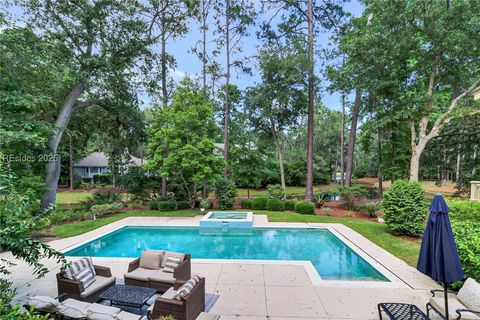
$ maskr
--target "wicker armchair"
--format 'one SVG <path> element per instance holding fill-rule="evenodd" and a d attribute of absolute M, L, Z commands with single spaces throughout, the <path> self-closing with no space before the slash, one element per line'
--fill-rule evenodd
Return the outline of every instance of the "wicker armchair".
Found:
<path fill-rule="evenodd" d="M 160 292 L 164 292 L 173 287 L 176 282 L 189 280 L 191 276 L 191 254 L 185 254 L 184 260 L 175 268 L 173 274 L 171 273 L 163 272 L 161 267 L 157 270 L 142 269 L 140 266 L 140 257 L 129 263 L 128 271 L 124 276 L 126 285 L 141 286 L 155 289 Z M 144 271 L 141 275 L 138 271 Z M 136 272 L 137 276 L 131 276 Z"/>
<path fill-rule="evenodd" d="M 205 278 L 201 278 L 200 280 L 186 297 L 181 300 L 174 299 L 171 294 L 167 293 L 156 299 L 147 316 L 150 319 L 158 319 L 163 316 L 171 315 L 177 320 L 194 320 L 205 310 Z M 184 281 L 175 282 L 175 286 L 170 290 L 172 291 L 176 290 L 186 282 Z"/>
<path fill-rule="evenodd" d="M 61 272 L 56 274 L 57 281 L 58 295 L 64 298 L 64 299 L 71 298 L 78 300 L 90 302 L 95 302 L 100 294 L 115 284 L 115 277 L 112 277 L 110 268 L 94 265 L 96 274 L 95 278 L 95 282 L 91 284 L 88 288 L 84 288 L 82 282 L 65 278 Z"/>

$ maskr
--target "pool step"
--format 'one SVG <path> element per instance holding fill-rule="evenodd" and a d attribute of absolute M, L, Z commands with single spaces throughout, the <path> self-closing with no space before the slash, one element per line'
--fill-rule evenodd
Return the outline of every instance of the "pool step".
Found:
<path fill-rule="evenodd" d="M 225 221 L 222 221 L 222 232 L 228 232 L 229 230 L 229 222 Z"/>

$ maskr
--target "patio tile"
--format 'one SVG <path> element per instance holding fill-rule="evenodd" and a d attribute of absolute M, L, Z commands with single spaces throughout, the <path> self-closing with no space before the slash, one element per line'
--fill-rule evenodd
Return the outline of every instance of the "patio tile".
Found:
<path fill-rule="evenodd" d="M 263 286 L 224 285 L 217 285 L 215 294 L 219 295 L 219 298 L 210 311 L 210 313 L 224 315 L 259 316 L 266 316 L 267 314 L 265 299 L 265 290 Z"/>
<path fill-rule="evenodd" d="M 372 300 L 369 289 L 359 288 L 333 288 L 324 287 L 320 288 L 315 288 L 317 293 L 323 304 L 329 317 L 333 319 L 360 319 L 358 318 L 368 319 L 375 318 L 377 315 L 376 302 Z"/>
<path fill-rule="evenodd" d="M 319 319 L 328 319 L 327 315 L 320 300 L 317 296 L 314 287 L 294 287 L 266 286 L 266 297 L 268 313 L 270 316 L 289 317 L 309 317 Z"/>
<path fill-rule="evenodd" d="M 197 274 L 203 277 L 205 277 L 207 287 L 211 286 L 215 287 L 219 278 L 221 272 L 222 266 L 221 264 L 204 264 L 192 263 L 192 272 L 191 270 L 192 275 L 197 275 Z"/>
<path fill-rule="evenodd" d="M 264 264 L 264 271 L 265 285 L 270 286 L 312 286 L 310 279 L 305 270 L 304 266 L 288 265 L 270 265 Z"/>
<path fill-rule="evenodd" d="M 223 264 L 219 279 L 218 280 L 218 284 L 228 285 L 232 285 L 236 284 L 241 285 L 255 285 L 264 286 L 264 278 L 262 265 L 258 264 L 230 264 L 226 263 L 228 264 Z"/>

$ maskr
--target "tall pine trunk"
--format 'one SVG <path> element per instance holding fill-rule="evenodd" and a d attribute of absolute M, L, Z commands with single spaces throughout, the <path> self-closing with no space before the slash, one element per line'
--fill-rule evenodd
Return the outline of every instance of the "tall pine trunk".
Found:
<path fill-rule="evenodd" d="M 313 0 L 308 0 L 308 50 L 309 60 L 308 83 L 308 95 L 307 118 L 307 166 L 306 189 L 306 194 L 305 198 L 307 201 L 311 201 L 313 197 L 313 159 L 314 137 L 314 62 L 313 41 L 314 43 L 313 34 Z"/>
<path fill-rule="evenodd" d="M 73 151 L 73 147 L 72 138 L 73 137 L 69 136 L 69 177 L 70 179 L 69 188 L 72 192 L 74 189 L 74 166 Z"/>
<path fill-rule="evenodd" d="M 229 116 L 230 112 L 229 103 L 229 92 L 230 70 L 230 0 L 226 0 L 226 16 L 225 14 L 226 24 L 225 38 L 226 48 L 226 79 L 225 86 L 224 109 L 224 171 L 224 177 L 228 179 L 228 172 L 229 150 Z"/>
<path fill-rule="evenodd" d="M 167 69 L 166 48 L 166 44 L 165 33 L 162 29 L 161 38 L 161 67 L 162 89 L 162 108 L 167 108 L 168 99 L 167 84 Z M 162 176 L 161 187 L 161 196 L 166 198 L 167 192 L 167 177 Z M 164 151 L 166 157 L 168 155 L 168 151 L 167 147 Z M 164 17 L 162 17 L 162 21 L 165 21 Z M 164 13 L 161 14 L 164 15 Z"/>
<path fill-rule="evenodd" d="M 345 185 L 349 186 L 353 185 L 352 184 L 353 162 L 354 158 L 356 138 L 357 125 L 360 112 L 361 98 L 361 90 L 357 88 L 356 92 L 355 99 L 352 111 L 351 120 L 351 127 L 347 153 L 347 159 L 346 170 Z"/>
<path fill-rule="evenodd" d="M 340 184 L 343 186 L 345 183 L 345 168 L 344 163 L 345 165 L 344 153 L 344 149 L 345 141 L 344 143 L 345 133 L 345 93 L 343 93 L 342 96 L 342 111 L 341 122 L 340 143 L 340 167 L 341 179 Z"/>
<path fill-rule="evenodd" d="M 55 130 L 48 142 L 48 146 L 52 160 L 45 165 L 46 174 L 45 183 L 47 191 L 42 198 L 41 203 L 41 208 L 45 209 L 56 202 L 56 195 L 61 167 L 61 163 L 59 155 L 57 154 L 59 145 L 64 132 L 68 125 L 74 110 L 74 104 L 83 93 L 86 87 L 85 83 L 81 82 L 74 86 L 63 103 L 62 109 L 55 123 Z"/>
<path fill-rule="evenodd" d="M 382 164 L 383 166 L 382 159 L 382 138 L 381 134 L 380 129 L 378 130 L 377 141 L 378 162 L 377 172 L 378 184 L 378 193 L 379 199 L 383 199 L 383 179 Z"/>
<path fill-rule="evenodd" d="M 271 131 L 272 135 L 276 148 L 278 156 L 279 162 L 280 175 L 281 181 L 281 185 L 285 193 L 286 191 L 285 173 L 284 170 L 284 158 L 282 144 L 281 144 L 276 130 L 275 127 L 273 119 L 270 120 L 271 124 Z"/>

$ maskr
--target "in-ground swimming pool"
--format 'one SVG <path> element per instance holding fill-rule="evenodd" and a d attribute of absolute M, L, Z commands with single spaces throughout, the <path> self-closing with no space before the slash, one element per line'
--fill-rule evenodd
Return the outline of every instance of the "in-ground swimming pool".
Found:
<path fill-rule="evenodd" d="M 327 229 L 317 228 L 253 228 L 247 231 L 223 233 L 203 233 L 199 228 L 177 227 L 133 227 L 128 226 L 84 244 L 65 253 L 66 256 L 121 257 L 139 257 L 144 249 L 162 249 L 173 251 L 190 253 L 192 258 L 211 259 L 283 260 L 310 260 L 322 279 L 384 281 L 390 281 Z"/>

